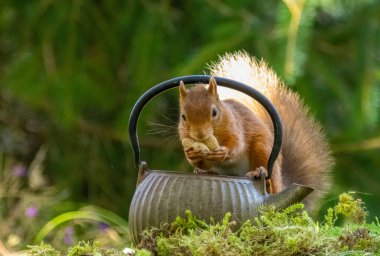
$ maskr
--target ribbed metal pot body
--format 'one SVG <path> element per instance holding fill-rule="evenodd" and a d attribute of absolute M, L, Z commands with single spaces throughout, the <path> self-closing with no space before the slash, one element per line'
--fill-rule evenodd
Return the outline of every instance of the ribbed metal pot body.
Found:
<path fill-rule="evenodd" d="M 134 242 L 138 243 L 143 230 L 150 227 L 159 227 L 161 223 L 171 223 L 178 216 L 185 217 L 185 211 L 190 210 L 194 216 L 207 221 L 212 218 L 216 221 L 222 220 L 227 212 L 232 213 L 232 219 L 239 223 L 257 216 L 258 212 L 258 206 L 263 204 L 264 198 L 266 197 L 263 191 L 263 181 L 257 180 L 257 181 L 239 177 L 230 177 L 214 175 L 196 175 L 181 173 L 165 172 L 153 171 L 148 174 L 138 186 L 132 200 L 129 212 L 129 226 Z"/>

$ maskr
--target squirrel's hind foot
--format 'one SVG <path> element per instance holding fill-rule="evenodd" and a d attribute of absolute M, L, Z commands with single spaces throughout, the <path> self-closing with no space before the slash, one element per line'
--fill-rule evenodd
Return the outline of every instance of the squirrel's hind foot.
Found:
<path fill-rule="evenodd" d="M 249 171 L 245 176 L 249 178 L 254 178 L 259 179 L 261 176 L 263 172 L 264 176 L 267 176 L 267 170 L 263 167 L 259 167 L 252 171 Z"/>

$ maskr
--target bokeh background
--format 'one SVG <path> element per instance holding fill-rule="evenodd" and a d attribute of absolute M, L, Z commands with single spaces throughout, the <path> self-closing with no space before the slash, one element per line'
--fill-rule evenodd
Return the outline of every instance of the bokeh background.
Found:
<path fill-rule="evenodd" d="M 166 0 L 94 1 L 14 0 L 0 2 L 0 252 L 15 251 L 42 240 L 60 245 L 69 245 L 80 239 L 99 239 L 113 245 L 124 245 L 128 239 L 127 221 L 129 204 L 135 188 L 137 172 L 134 167 L 127 131 L 129 113 L 134 103 L 142 93 L 155 84 L 173 77 L 207 72 L 206 65 L 224 53 L 243 49 L 260 59 L 264 59 L 294 91 L 299 93 L 326 131 L 336 159 L 336 165 L 333 172 L 334 186 L 322 203 L 323 210 L 343 191 L 357 191 L 369 210 L 371 219 L 380 214 L 380 0 L 274 0 L 260 1 L 238 0 Z M 185 160 L 176 135 L 177 109 L 177 89 L 156 97 L 145 109 L 139 123 L 139 134 L 142 150 L 142 158 L 154 169 L 191 171 Z"/>

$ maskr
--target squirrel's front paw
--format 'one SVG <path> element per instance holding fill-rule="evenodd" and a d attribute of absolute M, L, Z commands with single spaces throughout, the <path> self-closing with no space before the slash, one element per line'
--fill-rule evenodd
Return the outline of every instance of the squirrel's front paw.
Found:
<path fill-rule="evenodd" d="M 229 148 L 221 146 L 223 147 L 218 147 L 218 148 L 207 153 L 207 155 L 205 159 L 211 161 L 223 161 L 231 159 L 232 158 L 228 156 L 228 149 Z"/>
<path fill-rule="evenodd" d="M 203 150 L 195 149 L 192 147 L 184 150 L 186 158 L 191 165 L 198 168 L 201 168 L 203 164 L 207 152 Z"/>
<path fill-rule="evenodd" d="M 204 160 L 206 155 L 207 155 L 207 151 L 202 149 L 196 149 L 192 147 L 189 148 L 184 150 L 186 156 L 189 161 L 199 161 Z"/>
<path fill-rule="evenodd" d="M 247 173 L 246 172 L 246 177 L 253 178 L 260 178 L 262 172 L 263 174 L 264 172 L 264 176 L 267 176 L 267 170 L 263 167 L 259 167 L 254 170 Z"/>

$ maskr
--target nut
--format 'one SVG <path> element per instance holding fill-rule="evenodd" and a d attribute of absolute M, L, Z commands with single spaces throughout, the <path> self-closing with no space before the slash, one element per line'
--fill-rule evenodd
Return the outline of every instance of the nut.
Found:
<path fill-rule="evenodd" d="M 204 143 L 200 142 L 197 141 L 190 138 L 186 138 L 182 140 L 182 144 L 185 150 L 193 146 L 194 150 L 204 152 L 202 153 L 206 153 L 210 151 L 209 149 Z"/>
<path fill-rule="evenodd" d="M 186 149 L 192 147 L 193 145 L 196 141 L 190 138 L 185 138 L 182 140 L 182 144 L 185 150 Z"/>
<path fill-rule="evenodd" d="M 186 149 L 192 147 L 196 150 L 208 152 L 211 150 L 214 150 L 219 147 L 219 145 L 217 139 L 216 140 L 215 136 L 211 136 L 206 140 L 201 141 L 197 141 L 191 138 L 186 138 L 182 140 L 182 144 L 185 150 Z"/>
<path fill-rule="evenodd" d="M 199 151 L 205 154 L 209 152 L 210 151 L 209 149 L 204 143 L 200 142 L 194 142 L 192 145 L 193 148 L 197 151 Z"/>
<path fill-rule="evenodd" d="M 219 146 L 218 140 L 217 140 L 215 136 L 211 135 L 213 136 L 211 136 L 207 139 L 202 141 L 210 150 L 214 150 L 218 148 Z"/>

